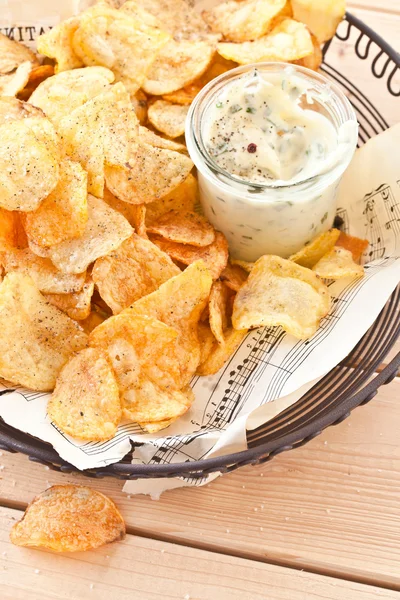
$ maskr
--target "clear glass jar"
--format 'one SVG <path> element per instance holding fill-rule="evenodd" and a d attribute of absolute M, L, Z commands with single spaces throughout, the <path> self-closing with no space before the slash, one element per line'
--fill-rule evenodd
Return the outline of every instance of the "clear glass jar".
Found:
<path fill-rule="evenodd" d="M 189 153 L 198 171 L 200 198 L 204 213 L 216 229 L 224 233 L 228 241 L 232 258 L 253 261 L 265 254 L 274 254 L 285 258 L 296 252 L 314 237 L 332 227 L 335 215 L 337 190 L 342 176 L 354 153 L 357 143 L 358 127 L 355 113 L 349 101 L 339 88 L 320 74 L 303 67 L 279 63 L 261 63 L 236 68 L 218 77 L 205 86 L 192 103 L 186 122 L 186 140 Z M 203 136 L 208 110 L 224 86 L 255 68 L 261 73 L 281 73 L 290 68 L 290 72 L 304 80 L 313 102 L 307 108 L 321 112 L 332 124 L 342 140 L 337 160 L 324 172 L 292 184 L 256 183 L 236 177 L 220 168 L 207 151 Z"/>

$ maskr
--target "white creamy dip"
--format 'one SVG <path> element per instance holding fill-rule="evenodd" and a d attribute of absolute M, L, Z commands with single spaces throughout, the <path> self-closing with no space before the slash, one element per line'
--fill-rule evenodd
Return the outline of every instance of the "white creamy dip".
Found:
<path fill-rule="evenodd" d="M 357 137 L 357 123 L 353 110 L 343 94 L 339 97 L 328 81 L 320 75 L 303 68 L 274 63 L 232 70 L 237 73 L 218 87 L 218 81 L 230 74 L 217 78 L 217 90 L 210 82 L 204 98 L 195 99 L 188 117 L 186 134 L 189 151 L 199 171 L 200 196 L 205 214 L 215 227 L 226 235 L 233 257 L 252 261 L 264 254 L 275 254 L 286 257 L 293 253 L 318 234 L 332 226 L 336 208 L 336 191 L 342 174 L 354 153 Z M 200 109 L 202 116 L 196 120 L 196 112 Z"/>

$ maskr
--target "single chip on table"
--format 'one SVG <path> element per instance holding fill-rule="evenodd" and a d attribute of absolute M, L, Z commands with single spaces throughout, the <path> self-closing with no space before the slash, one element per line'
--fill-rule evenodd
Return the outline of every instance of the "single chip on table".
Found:
<path fill-rule="evenodd" d="M 29 248 L 21 249 L 14 248 L 9 250 L 3 254 L 1 261 L 6 272 L 18 272 L 30 276 L 39 290 L 44 293 L 65 294 L 76 292 L 81 290 L 85 281 L 85 273 L 79 274 L 69 274 L 59 271 L 49 259 L 36 256 Z"/>
<path fill-rule="evenodd" d="M 79 25 L 79 17 L 73 17 L 57 24 L 49 31 L 39 36 L 37 42 L 37 48 L 38 52 L 56 61 L 56 73 L 75 69 L 84 66 L 84 64 L 74 51 L 72 44 L 73 37 Z"/>
<path fill-rule="evenodd" d="M 46 115 L 53 123 L 57 127 L 61 119 L 66 116 L 70 115 L 73 110 L 81 106 L 98 95 L 109 89 L 114 80 L 114 74 L 109 69 L 97 66 L 82 68 L 61 72 L 45 80 L 38 86 L 29 99 L 29 103 L 42 109 Z"/>
<path fill-rule="evenodd" d="M 78 324 L 56 308 L 48 303 L 39 291 L 30 277 L 21 273 L 15 272 L 6 275 L 0 287 L 0 376 L 6 380 L 38 391 L 48 391 L 53 389 L 59 372 L 72 354 L 86 346 L 87 336 Z"/>
<path fill-rule="evenodd" d="M 209 10 L 203 11 L 202 16 L 206 22 L 214 32 L 222 34 L 224 40 L 231 42 L 243 42 L 255 40 L 266 34 L 269 30 L 273 19 L 278 16 L 286 4 L 286 0 L 246 0 L 239 2 L 230 0 L 216 6 Z"/>
<path fill-rule="evenodd" d="M 234 329 L 249 329 L 261 326 L 280 326 L 290 334 L 300 339 L 309 338 L 317 331 L 322 318 L 328 314 L 331 304 L 330 294 L 327 287 L 312 271 L 293 262 L 279 257 L 266 255 L 257 260 L 245 284 L 241 287 L 236 296 L 233 307 L 232 321 Z"/>
<path fill-rule="evenodd" d="M 125 166 L 105 166 L 105 178 L 108 189 L 119 199 L 132 204 L 146 204 L 167 195 L 184 181 L 190 172 L 193 166 L 191 159 L 183 154 L 165 149 L 154 147 L 146 143 L 140 142 L 136 148 Z"/>
<path fill-rule="evenodd" d="M 228 301 L 230 294 L 229 288 L 221 281 L 215 281 L 211 289 L 209 301 L 209 321 L 211 330 L 218 342 L 223 345 L 225 344 L 225 332 L 228 326 Z"/>
<path fill-rule="evenodd" d="M 249 330 L 238 330 L 230 328 L 225 333 L 224 338 L 225 342 L 223 345 L 215 341 L 207 357 L 198 367 L 196 374 L 204 376 L 208 375 L 212 375 L 218 372 L 231 357 L 235 352 L 245 338 Z"/>
<path fill-rule="evenodd" d="M 83 236 L 50 247 L 48 253 L 54 265 L 61 271 L 65 273 L 75 274 L 84 273 L 89 265 L 98 258 L 111 252 L 120 246 L 124 240 L 131 236 L 133 232 L 132 227 L 124 217 L 110 207 L 102 200 L 88 195 L 88 220 Z"/>
<path fill-rule="evenodd" d="M 180 269 L 174 264 L 168 255 L 163 252 L 151 242 L 134 233 L 115 250 L 107 255 L 96 260 L 92 271 L 92 275 L 101 296 L 115 315 L 140 298 L 154 291 L 164 282 L 180 273 Z"/>
<path fill-rule="evenodd" d="M 57 184 L 59 176 L 59 152 L 57 135 L 52 124 L 45 117 L 28 117 L 18 120 L 12 120 L 0 125 L 0 206 L 8 210 L 32 211 L 36 209 L 40 204 L 53 190 Z"/>
<path fill-rule="evenodd" d="M 190 173 L 185 180 L 181 183 L 171 192 L 162 198 L 147 204 L 146 217 L 146 221 L 148 225 L 152 224 L 158 220 L 164 215 L 172 210 L 180 212 L 193 212 L 198 201 L 198 186 L 197 179 Z"/>
<path fill-rule="evenodd" d="M 73 49 L 85 65 L 89 66 L 100 65 L 111 69 L 114 73 L 117 81 L 122 81 L 131 95 L 135 94 L 142 85 L 157 56 L 171 37 L 168 33 L 156 27 L 147 25 L 136 17 L 102 4 L 98 4 L 79 15 L 79 26 L 73 37 Z"/>
<path fill-rule="evenodd" d="M 165 323 L 179 332 L 178 337 L 169 351 L 159 355 L 154 361 L 150 378 L 154 381 L 170 385 L 170 389 L 182 389 L 188 385 L 199 363 L 200 357 L 200 346 L 197 333 L 197 326 L 203 311 L 208 301 L 212 280 L 211 274 L 203 262 L 199 260 L 187 268 L 181 273 L 165 282 L 154 292 L 138 300 L 121 314 L 150 316 Z"/>
<path fill-rule="evenodd" d="M 29 504 L 21 520 L 13 525 L 10 534 L 11 542 L 16 545 L 28 547 L 43 548 L 57 552 L 73 552 L 84 551 L 123 539 L 125 535 L 125 525 L 122 517 L 114 503 L 109 498 L 93 489 L 83 486 L 68 484 L 53 486 L 40 494 Z"/>
<path fill-rule="evenodd" d="M 18 95 L 25 87 L 28 83 L 30 74 L 32 69 L 32 63 L 28 61 L 21 64 L 12 73 L 2 74 L 0 71 L 0 96 L 7 97 L 13 97 Z"/>
<path fill-rule="evenodd" d="M 36 210 L 26 213 L 24 223 L 27 234 L 30 240 L 41 246 L 50 246 L 79 237 L 84 233 L 88 218 L 87 201 L 87 174 L 79 163 L 66 160 L 59 164 L 59 180 L 56 187 L 42 202 Z"/>
<path fill-rule="evenodd" d="M 313 53 L 301 59 L 294 61 L 295 64 L 317 71 L 320 67 L 323 60 L 323 56 L 321 47 L 320 43 L 315 36 L 311 34 L 313 45 Z"/>
<path fill-rule="evenodd" d="M 122 416 L 122 411 L 117 382 L 107 355 L 97 348 L 85 348 L 72 357 L 63 368 L 57 378 L 55 389 L 47 405 L 47 412 L 49 417 L 63 433 L 82 440 L 97 441 L 106 441 L 115 435 Z"/>
<path fill-rule="evenodd" d="M 155 236 L 150 239 L 162 250 L 168 254 L 171 258 L 184 264 L 189 265 L 197 261 L 202 260 L 209 270 L 214 280 L 218 278 L 226 267 L 228 262 L 228 245 L 225 237 L 220 232 L 216 232 L 214 242 L 208 246 L 200 247 L 193 246 L 170 241 Z"/>
<path fill-rule="evenodd" d="M 44 112 L 40 109 L 31 105 L 31 104 L 12 97 L 0 97 L 0 126 L 11 121 L 16 121 L 32 117 L 45 117 Z"/>
<path fill-rule="evenodd" d="M 353 259 L 356 262 L 360 262 L 362 256 L 367 249 L 369 245 L 368 240 L 362 239 L 357 237 L 351 236 L 341 231 L 340 234 L 336 242 L 336 246 L 344 248 L 352 253 Z"/>
<path fill-rule="evenodd" d="M 346 9 L 346 4 L 345 0 L 291 0 L 294 18 L 306 24 L 310 30 L 317 38 L 321 43 L 331 39 L 335 34 L 337 28 L 340 22 L 344 17 Z"/>
<path fill-rule="evenodd" d="M 336 229 L 331 229 L 319 235 L 310 242 L 295 254 L 289 257 L 289 260 L 310 269 L 326 254 L 334 247 L 340 235 L 340 231 Z"/>
<path fill-rule="evenodd" d="M 88 319 L 91 312 L 91 301 L 94 290 L 94 283 L 90 277 L 87 277 L 85 283 L 80 291 L 66 294 L 45 294 L 46 300 L 64 312 L 72 319 L 78 321 Z"/>
<path fill-rule="evenodd" d="M 129 95 L 122 83 L 114 84 L 109 90 L 98 95 L 72 111 L 69 115 L 62 118 L 58 124 L 58 132 L 63 141 L 62 145 L 64 153 L 72 160 L 80 163 L 83 168 L 88 172 L 88 191 L 95 196 L 102 197 L 104 192 L 104 175 L 105 165 L 125 165 L 129 158 L 131 143 L 137 129 L 137 121 L 131 104 Z"/>
<path fill-rule="evenodd" d="M 157 100 L 148 108 L 148 118 L 150 123 L 158 130 L 171 138 L 179 137 L 185 133 L 185 126 L 186 118 L 189 108 L 186 106 L 179 104 L 173 104 L 164 100 Z"/>
<path fill-rule="evenodd" d="M 157 220 L 147 226 L 147 231 L 162 236 L 164 239 L 185 244 L 201 247 L 210 245 L 215 240 L 215 230 L 205 217 L 194 212 L 171 210 L 163 215 Z"/>
<path fill-rule="evenodd" d="M 187 154 L 187 147 L 183 144 L 162 137 L 146 127 L 142 126 L 139 126 L 139 141 L 147 144 L 156 148 L 159 148 Z"/>
<path fill-rule="evenodd" d="M 209 66 L 215 53 L 215 43 L 211 43 L 207 40 L 187 40 L 177 41 L 174 39 L 168 42 L 160 52 L 147 74 L 142 86 L 146 93 L 154 95 L 162 95 L 171 93 L 182 88 L 191 83 L 203 74 Z"/>
<path fill-rule="evenodd" d="M 242 65 L 267 61 L 278 61 L 289 62 L 300 59 L 312 54 L 314 50 L 310 32 L 304 24 L 290 19 L 284 19 L 268 34 L 252 42 L 244 42 L 240 44 L 220 42 L 217 47 L 217 52 L 227 59 L 232 60 Z"/>
<path fill-rule="evenodd" d="M 364 274 L 364 270 L 362 266 L 354 262 L 352 252 L 336 245 L 314 265 L 312 269 L 319 277 L 331 279 L 339 279 L 345 277 L 362 277 Z"/>

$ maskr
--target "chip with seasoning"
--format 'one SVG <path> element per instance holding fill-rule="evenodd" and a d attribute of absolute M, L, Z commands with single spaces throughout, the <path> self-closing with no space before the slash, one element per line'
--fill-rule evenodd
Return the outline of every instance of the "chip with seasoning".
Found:
<path fill-rule="evenodd" d="M 87 276 L 82 289 L 76 292 L 53 294 L 45 294 L 46 300 L 64 312 L 72 319 L 76 321 L 81 321 L 89 318 L 91 311 L 91 302 L 94 291 L 94 283 L 90 276 Z"/>
<path fill-rule="evenodd" d="M 220 275 L 221 280 L 232 290 L 237 292 L 247 279 L 248 275 L 246 271 L 240 265 L 234 264 L 231 260 L 226 266 Z"/>
<path fill-rule="evenodd" d="M 368 240 L 363 239 L 349 235 L 344 232 L 340 232 L 340 234 L 336 242 L 336 246 L 344 248 L 351 251 L 353 258 L 355 262 L 360 262 L 362 256 L 366 251 L 369 245 Z"/>
<path fill-rule="evenodd" d="M 215 238 L 215 231 L 211 224 L 201 215 L 194 212 L 187 212 L 175 210 L 171 210 L 160 217 L 147 226 L 147 230 L 151 233 L 159 235 L 165 239 L 172 241 L 199 247 L 207 246 L 213 243 Z"/>
<path fill-rule="evenodd" d="M 10 534 L 11 541 L 14 545 L 37 548 L 43 548 L 56 552 L 76 552 L 89 550 L 125 538 L 125 525 L 122 517 L 114 503 L 109 498 L 93 489 L 87 487 L 68 484 L 53 486 L 40 494 L 29 504 L 21 520 L 13 525 Z"/>
<path fill-rule="evenodd" d="M 294 18 L 306 24 L 310 30 L 316 37 L 321 42 L 327 41 L 334 36 L 338 25 L 345 15 L 346 7 L 346 0 L 291 0 Z"/>
<path fill-rule="evenodd" d="M 173 104 L 164 100 L 158 100 L 149 107 L 148 116 L 149 122 L 159 131 L 165 134 L 171 138 L 175 138 L 184 134 L 186 117 L 188 112 L 188 107 L 180 104 Z"/>
<path fill-rule="evenodd" d="M 322 318 L 328 314 L 331 304 L 328 288 L 311 270 L 297 265 L 291 261 L 274 256 L 264 256 L 257 260 L 246 282 L 240 289 L 236 296 L 233 307 L 232 322 L 235 329 L 249 329 L 261 326 L 280 326 L 290 334 L 300 339 L 309 338 L 316 332 Z"/>
<path fill-rule="evenodd" d="M 340 235 L 340 231 L 336 229 L 332 229 L 319 235 L 306 245 L 294 255 L 293 255 L 288 259 L 304 267 L 311 268 L 326 254 L 334 247 Z"/>
<path fill-rule="evenodd" d="M 39 53 L 48 57 L 56 61 L 56 73 L 74 69 L 85 66 L 75 52 L 72 43 L 74 35 L 79 25 L 79 17 L 73 17 L 55 25 L 50 31 L 39 36 L 37 43 L 37 48 Z"/>
<path fill-rule="evenodd" d="M 344 277 L 362 277 L 364 274 L 364 270 L 362 266 L 354 262 L 352 252 L 336 245 L 314 265 L 312 269 L 319 277 L 331 279 L 340 279 Z"/>
<path fill-rule="evenodd" d="M 146 221 L 148 225 L 158 220 L 160 217 L 173 210 L 180 212 L 193 212 L 198 201 L 198 184 L 196 179 L 193 174 L 190 173 L 172 192 L 170 192 L 161 198 L 152 202 L 147 205 L 146 216 Z"/>
<path fill-rule="evenodd" d="M 215 281 L 212 286 L 209 299 L 209 321 L 211 330 L 218 342 L 223 345 L 225 344 L 225 331 L 228 325 L 228 300 L 230 296 L 230 290 L 222 281 Z"/>
<path fill-rule="evenodd" d="M 216 374 L 235 352 L 246 337 L 248 330 L 238 330 L 231 328 L 226 331 L 224 338 L 224 344 L 221 344 L 215 341 L 207 357 L 199 366 L 196 373 L 203 376 Z"/>

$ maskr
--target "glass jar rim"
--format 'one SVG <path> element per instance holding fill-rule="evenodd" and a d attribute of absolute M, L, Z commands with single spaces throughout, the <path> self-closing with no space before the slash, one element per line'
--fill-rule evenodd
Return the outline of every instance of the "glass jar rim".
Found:
<path fill-rule="evenodd" d="M 302 66 L 281 62 L 262 62 L 239 66 L 218 76 L 210 82 L 200 91 L 191 104 L 186 120 L 185 136 L 189 148 L 191 139 L 194 143 L 195 149 L 203 159 L 210 172 L 220 184 L 224 183 L 218 175 L 231 182 L 239 189 L 246 187 L 249 192 L 275 191 L 281 191 L 289 189 L 306 189 L 311 185 L 330 175 L 338 170 L 338 165 L 334 165 L 331 169 L 324 173 L 316 174 L 306 179 L 291 183 L 280 185 L 274 185 L 274 183 L 259 183 L 247 181 L 233 175 L 219 166 L 212 158 L 206 150 L 201 133 L 201 119 L 204 111 L 208 106 L 202 106 L 206 101 L 209 94 L 222 88 L 225 83 L 238 79 L 242 75 L 255 69 L 262 71 L 277 72 L 283 72 L 289 68 L 294 73 L 315 84 L 323 91 L 329 90 L 331 96 L 336 98 L 340 110 L 336 110 L 340 120 L 340 125 L 350 121 L 357 125 L 356 114 L 350 102 L 338 85 L 319 73 Z M 194 124 L 196 117 L 200 119 L 199 133 Z M 355 148 L 357 139 L 355 134 L 354 146 Z"/>

